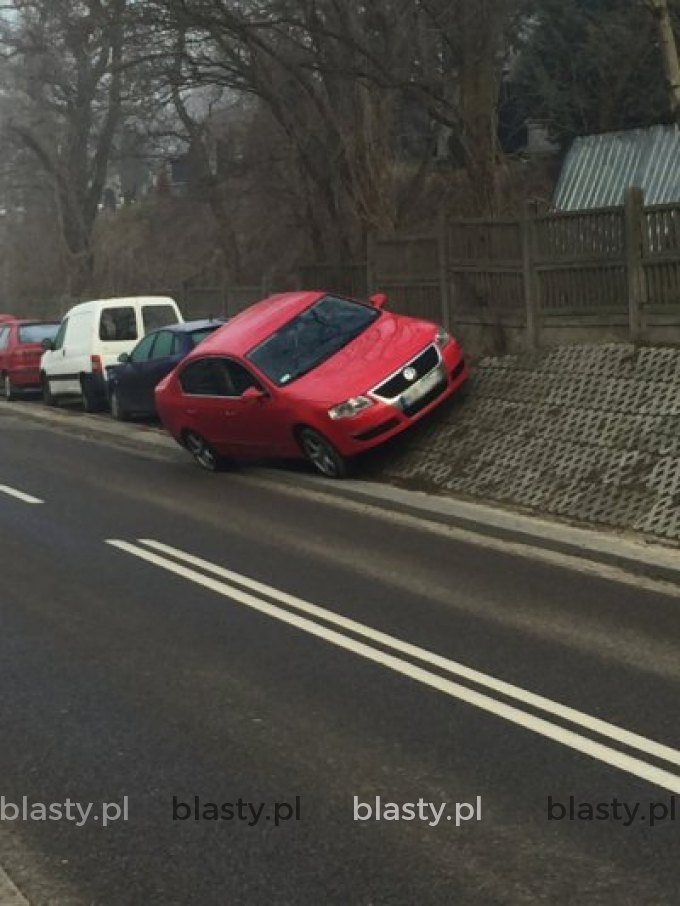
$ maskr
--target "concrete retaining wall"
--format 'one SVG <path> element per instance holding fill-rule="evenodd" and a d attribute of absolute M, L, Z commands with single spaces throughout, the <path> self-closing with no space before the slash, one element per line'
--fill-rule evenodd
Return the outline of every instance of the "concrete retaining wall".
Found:
<path fill-rule="evenodd" d="M 636 348 L 620 344 L 597 346 L 567 346 L 540 353 L 485 359 L 478 365 L 465 399 L 453 402 L 386 453 L 380 469 L 396 481 L 428 490 L 498 502 L 578 522 L 631 530 L 670 540 L 680 540 L 680 351 L 669 348 Z"/>

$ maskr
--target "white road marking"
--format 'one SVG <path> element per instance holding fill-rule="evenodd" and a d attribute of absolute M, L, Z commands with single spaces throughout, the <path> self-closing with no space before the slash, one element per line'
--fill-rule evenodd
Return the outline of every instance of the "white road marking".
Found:
<path fill-rule="evenodd" d="M 136 545 L 121 540 L 109 539 L 107 544 L 250 608 L 434 689 L 611 766 L 680 795 L 680 776 L 655 766 L 534 715 L 461 685 L 327 627 L 278 607 L 239 588 L 205 575 Z M 450 664 L 457 668 L 462 666 L 393 638 L 283 593 L 274 590 L 265 592 L 283 602 L 298 601 L 295 606 L 337 625 L 356 626 L 366 638 L 386 639 L 395 650 L 413 649 L 421 660 L 426 653 L 434 664 Z M 680 752 L 582 714 L 587 719 L 612 730 L 637 741 L 639 749 L 665 752 L 664 759 L 677 764 Z M 470 670 L 473 675 L 486 678 L 488 686 L 511 689 L 533 699 L 533 694 Z M 560 711 L 564 707 L 536 695 L 542 701 Z M 179 552 L 188 561 L 207 562 Z M 265 589 L 269 587 L 248 579 L 247 583 Z M 565 708 L 565 712 L 576 716 L 582 713 Z M 208 564 L 212 572 L 221 572 L 221 568 Z M 145 541 L 147 545 L 159 546 L 157 542 Z M 238 577 L 243 586 L 245 577 Z"/>
<path fill-rule="evenodd" d="M 30 906 L 29 902 L 20 892 L 0 866 L 0 903 L 3 906 Z"/>
<path fill-rule="evenodd" d="M 4 485 L 0 485 L 0 492 L 29 504 L 43 504 L 45 501 L 8 486 Z"/>
<path fill-rule="evenodd" d="M 443 670 L 455 676 L 468 680 L 523 704 L 528 705 L 602 736 L 680 767 L 680 751 L 621 728 L 610 723 L 464 665 L 340 615 L 260 582 L 256 581 L 165 544 L 149 539 L 139 539 L 139 543 L 224 579 L 294 608 L 308 615 L 349 631 L 356 635 Z"/>

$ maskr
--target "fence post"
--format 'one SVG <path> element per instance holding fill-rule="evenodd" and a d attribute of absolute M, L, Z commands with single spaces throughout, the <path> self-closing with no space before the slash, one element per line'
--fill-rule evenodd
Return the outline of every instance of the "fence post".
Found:
<path fill-rule="evenodd" d="M 527 348 L 532 351 L 536 350 L 539 345 L 539 289 L 536 270 L 536 256 L 537 252 L 536 233 L 536 223 L 529 202 L 523 208 L 521 224 L 522 266 L 524 290 Z"/>
<path fill-rule="evenodd" d="M 374 232 L 368 231 L 366 238 L 366 276 L 367 296 L 370 298 L 376 291 L 375 266 L 375 254 L 376 238 Z"/>
<path fill-rule="evenodd" d="M 643 252 L 644 196 L 643 189 L 636 187 L 630 187 L 626 190 L 624 205 L 626 267 L 629 328 L 629 341 L 636 346 L 641 342 L 643 334 L 643 309 L 646 299 L 646 291 Z"/>
<path fill-rule="evenodd" d="M 448 218 L 446 214 L 442 213 L 439 217 L 438 230 L 438 255 L 440 290 L 441 322 L 446 329 L 450 329 L 451 323 L 450 301 L 449 264 Z"/>

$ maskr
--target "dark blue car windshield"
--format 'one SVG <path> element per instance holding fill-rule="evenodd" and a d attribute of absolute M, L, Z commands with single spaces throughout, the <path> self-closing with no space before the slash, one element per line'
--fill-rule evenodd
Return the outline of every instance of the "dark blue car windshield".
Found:
<path fill-rule="evenodd" d="M 317 367 L 357 337 L 380 316 L 381 312 L 373 306 L 334 296 L 326 296 L 288 322 L 275 333 L 248 353 L 247 358 L 278 386 L 285 386 Z"/>

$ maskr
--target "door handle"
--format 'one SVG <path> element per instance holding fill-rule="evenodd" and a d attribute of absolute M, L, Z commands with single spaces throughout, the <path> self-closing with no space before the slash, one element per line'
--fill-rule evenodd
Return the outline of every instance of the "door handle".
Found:
<path fill-rule="evenodd" d="M 197 414 L 197 410 L 193 409 L 185 409 L 185 414 L 192 416 Z"/>
<path fill-rule="evenodd" d="M 237 412 L 233 410 L 224 410 L 224 413 L 225 417 L 232 417 L 238 414 L 237 413 Z"/>

